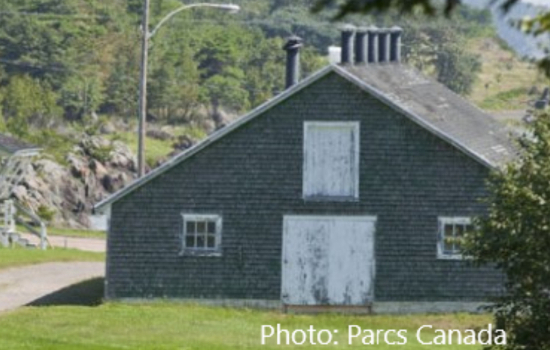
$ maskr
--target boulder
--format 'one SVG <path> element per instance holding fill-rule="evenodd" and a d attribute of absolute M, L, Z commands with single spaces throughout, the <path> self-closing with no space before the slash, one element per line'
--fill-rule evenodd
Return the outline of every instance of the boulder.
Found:
<path fill-rule="evenodd" d="M 22 202 L 26 202 L 28 196 L 27 189 L 26 187 L 22 185 L 17 185 L 19 186 L 15 186 L 12 191 L 12 196 L 13 196 L 18 200 Z"/>
<path fill-rule="evenodd" d="M 90 162 L 90 168 L 94 173 L 97 178 L 101 178 L 108 174 L 108 171 L 103 164 L 99 161 L 95 159 L 92 159 Z"/>
<path fill-rule="evenodd" d="M 19 200 L 35 212 L 42 206 L 55 209 L 55 214 L 51 224 L 77 228 L 89 227 L 90 223 L 89 217 L 93 205 L 113 192 L 125 186 L 134 178 L 136 166 L 136 157 L 126 145 L 119 141 L 111 143 L 110 141 L 98 136 L 84 136 L 78 146 L 74 147 L 66 157 L 67 165 L 62 165 L 46 157 L 34 160 L 31 166 L 26 167 L 18 183 L 14 185 L 10 195 Z M 94 151 L 89 151 L 98 147 L 109 147 L 113 148 L 107 163 L 93 157 Z"/>
<path fill-rule="evenodd" d="M 107 134 L 113 134 L 117 132 L 117 129 L 112 122 L 106 122 L 102 124 L 99 129 L 99 132 L 104 135 Z"/>
<path fill-rule="evenodd" d="M 86 177 L 89 171 L 88 167 L 85 165 L 84 160 L 80 157 L 73 153 L 69 153 L 66 158 L 69 164 L 72 175 L 77 178 L 82 178 Z"/>

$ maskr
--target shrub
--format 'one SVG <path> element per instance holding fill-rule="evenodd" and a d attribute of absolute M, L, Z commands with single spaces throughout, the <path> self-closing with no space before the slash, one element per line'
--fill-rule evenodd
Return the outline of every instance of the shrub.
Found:
<path fill-rule="evenodd" d="M 47 206 L 43 205 L 40 205 L 37 210 L 37 215 L 43 220 L 47 222 L 48 222 L 52 221 L 56 213 L 56 210 Z"/>

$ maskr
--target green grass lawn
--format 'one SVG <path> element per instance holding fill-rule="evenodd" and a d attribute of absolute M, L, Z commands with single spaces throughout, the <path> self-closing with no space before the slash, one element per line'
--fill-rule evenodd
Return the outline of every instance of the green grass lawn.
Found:
<path fill-rule="evenodd" d="M 105 261 L 105 253 L 100 253 L 88 252 L 70 249 L 55 248 L 44 251 L 37 249 L 11 248 L 4 248 L 0 247 L 0 269 L 49 262 L 89 261 Z"/>
<path fill-rule="evenodd" d="M 277 346 L 274 340 L 269 340 L 265 346 L 261 345 L 261 325 L 277 325 L 292 330 L 309 328 L 311 324 L 317 329 L 340 330 L 333 340 L 340 341 L 338 345 L 321 346 L 328 349 L 369 347 L 380 349 L 424 349 L 430 347 L 417 343 L 415 333 L 420 326 L 427 324 L 444 329 L 464 329 L 487 326 L 491 319 L 489 315 L 471 315 L 463 314 L 441 315 L 385 316 L 351 316 L 329 315 L 307 316 L 286 315 L 275 312 L 166 303 L 150 304 L 123 304 L 111 303 L 96 307 L 70 307 L 66 306 L 25 308 L 0 316 L 0 349 L 45 349 L 68 350 L 139 349 L 143 350 L 182 349 L 249 349 L 314 348 L 319 346 Z M 349 325 L 358 325 L 364 329 L 408 329 L 408 344 L 403 346 L 389 345 L 364 345 L 357 341 L 353 346 L 349 346 L 347 336 Z M 481 349 L 481 346 L 453 345 L 443 346 L 438 349 Z M 433 333 L 424 333 L 425 340 L 433 337 Z"/>
<path fill-rule="evenodd" d="M 146 161 L 149 166 L 156 167 L 157 161 L 164 158 L 174 151 L 173 145 L 175 140 L 159 140 L 148 137 L 145 139 L 146 157 Z M 196 140 L 201 140 L 207 136 L 204 131 L 194 127 L 174 127 L 173 129 L 175 137 L 187 135 Z M 112 139 L 120 140 L 129 146 L 134 153 L 137 153 L 137 142 L 138 144 L 137 134 L 133 132 L 119 132 L 112 135 Z"/>
<path fill-rule="evenodd" d="M 49 236 L 61 236 L 83 238 L 105 239 L 106 235 L 105 231 L 83 230 L 79 229 L 61 228 L 51 227 L 47 226 L 47 232 Z M 28 230 L 24 227 L 20 225 L 17 225 L 17 232 L 27 232 Z"/>

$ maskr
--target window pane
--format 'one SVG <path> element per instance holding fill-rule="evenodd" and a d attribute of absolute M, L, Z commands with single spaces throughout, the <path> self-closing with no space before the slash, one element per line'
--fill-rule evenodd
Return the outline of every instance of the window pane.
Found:
<path fill-rule="evenodd" d="M 455 237 L 457 237 L 458 238 L 463 236 L 465 228 L 465 227 L 466 226 L 458 224 L 460 225 L 456 225 L 455 230 Z"/>
<path fill-rule="evenodd" d="M 453 251 L 453 225 L 451 224 L 445 224 L 444 227 L 443 248 L 443 252 L 447 254 L 452 253 Z"/>
<path fill-rule="evenodd" d="M 453 233 L 453 225 L 451 224 L 444 224 L 444 238 L 452 238 L 454 236 Z"/>
<path fill-rule="evenodd" d="M 204 221 L 200 221 L 198 222 L 197 223 L 197 233 L 202 234 L 206 233 L 206 222 Z"/>
<path fill-rule="evenodd" d="M 462 243 L 460 239 L 455 239 L 453 253 L 458 254 L 462 253 L 461 252 L 461 247 Z"/>
<path fill-rule="evenodd" d="M 215 248 L 215 236 L 213 235 L 208 235 L 207 238 L 207 247 L 210 248 Z"/>
<path fill-rule="evenodd" d="M 195 232 L 195 222 L 193 221 L 187 221 L 186 224 L 186 234 L 189 235 L 193 235 Z"/>
<path fill-rule="evenodd" d="M 194 248 L 195 246 L 195 236 L 186 236 L 186 247 L 190 248 Z"/>
<path fill-rule="evenodd" d="M 215 234 L 216 232 L 216 223 L 213 221 L 209 221 L 207 224 L 207 232 L 210 234 Z"/>
<path fill-rule="evenodd" d="M 200 235 L 202 236 L 197 236 L 197 242 L 196 247 L 199 248 L 204 248 L 205 246 L 205 239 L 204 235 Z"/>

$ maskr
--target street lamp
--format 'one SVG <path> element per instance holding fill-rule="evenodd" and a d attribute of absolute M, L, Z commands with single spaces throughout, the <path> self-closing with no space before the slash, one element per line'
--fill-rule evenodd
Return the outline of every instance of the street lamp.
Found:
<path fill-rule="evenodd" d="M 139 120 L 138 143 L 138 177 L 142 177 L 145 172 L 145 157 L 144 153 L 145 149 L 145 140 L 146 134 L 145 129 L 146 121 L 147 99 L 147 73 L 148 59 L 149 41 L 157 32 L 161 26 L 181 11 L 199 7 L 214 8 L 227 11 L 231 13 L 239 12 L 240 6 L 233 4 L 196 3 L 182 6 L 166 15 L 156 26 L 153 30 L 149 32 L 149 14 L 150 0 L 144 0 L 144 5 L 142 27 L 143 28 L 142 41 L 141 67 L 140 76 L 139 105 Z"/>

